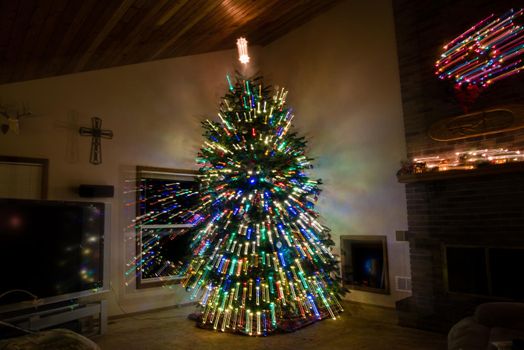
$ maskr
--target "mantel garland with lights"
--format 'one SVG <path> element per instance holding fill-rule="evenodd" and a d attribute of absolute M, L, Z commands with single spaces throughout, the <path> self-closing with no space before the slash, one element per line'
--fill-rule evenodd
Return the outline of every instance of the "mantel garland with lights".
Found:
<path fill-rule="evenodd" d="M 248 80 L 238 76 L 234 84 L 227 76 L 229 89 L 220 105 L 217 121 L 205 120 L 203 124 L 205 141 L 197 159 L 201 165 L 199 179 L 201 191 L 200 206 L 186 215 L 197 225 L 193 228 L 192 255 L 183 284 L 202 308 L 197 320 L 200 327 L 255 336 L 266 335 L 280 331 L 291 331 L 324 318 L 336 318 L 343 309 L 339 301 L 345 290 L 340 283 L 338 261 L 331 251 L 332 242 L 328 229 L 318 221 L 319 214 L 313 209 L 319 192 L 320 180 L 311 180 L 305 172 L 313 166 L 305 151 L 307 141 L 292 131 L 293 112 L 285 104 L 287 90 L 264 87 L 261 78 Z"/>
<path fill-rule="evenodd" d="M 519 150 L 501 149 L 491 149 L 475 150 L 464 152 L 457 152 L 452 155 L 440 155 L 414 158 L 413 160 L 402 162 L 402 166 L 396 175 L 407 175 L 437 172 L 443 172 L 453 170 L 473 170 L 488 166 L 496 166 L 502 164 L 520 162 L 524 162 L 524 153 Z"/>

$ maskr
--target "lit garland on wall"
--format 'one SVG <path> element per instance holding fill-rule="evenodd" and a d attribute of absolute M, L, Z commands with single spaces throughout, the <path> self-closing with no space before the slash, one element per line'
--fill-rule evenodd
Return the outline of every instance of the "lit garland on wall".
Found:
<path fill-rule="evenodd" d="M 523 16 L 523 9 L 516 11 L 512 9 L 499 17 L 492 14 L 476 24 L 444 46 L 444 51 L 435 65 L 437 74 L 440 79 L 449 79 L 454 81 L 457 86 L 466 85 L 474 85 L 484 88 L 500 80 L 518 73 L 524 68 L 522 57 L 524 53 L 524 41 L 523 26 L 516 23 L 516 18 Z"/>
<path fill-rule="evenodd" d="M 234 85 L 228 77 L 229 90 L 220 106 L 217 122 L 208 120 L 203 123 L 206 139 L 199 155 L 201 194 L 199 207 L 189 212 L 189 216 L 202 212 L 203 218 L 197 223 L 192 243 L 193 257 L 189 265 L 183 284 L 203 308 L 199 320 L 201 327 L 250 335 L 266 335 L 278 330 L 289 331 L 326 317 L 336 318 L 342 310 L 339 299 L 343 290 L 338 279 L 338 262 L 328 246 L 333 245 L 327 229 L 317 221 L 318 215 L 314 208 L 320 182 L 309 179 L 305 171 L 311 168 L 311 159 L 305 156 L 306 141 L 291 131 L 292 111 L 285 106 L 287 91 L 280 89 L 273 91 L 263 86 L 259 78 L 250 81 L 238 78 Z"/>

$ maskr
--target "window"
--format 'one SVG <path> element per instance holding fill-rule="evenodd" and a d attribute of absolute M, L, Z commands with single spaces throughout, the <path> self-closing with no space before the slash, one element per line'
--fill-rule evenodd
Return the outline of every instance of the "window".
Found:
<path fill-rule="evenodd" d="M 189 252 L 190 238 L 186 231 L 193 226 L 195 217 L 187 213 L 186 209 L 192 208 L 198 202 L 198 188 L 195 180 L 197 171 L 147 167 L 137 166 L 137 199 L 136 203 L 137 215 L 137 256 L 136 260 L 137 278 L 137 288 L 153 287 L 169 283 L 177 283 L 181 279 L 180 270 Z"/>
<path fill-rule="evenodd" d="M 49 161 L 46 159 L 5 156 L 0 156 L 0 197 L 5 198 L 32 199 L 47 199 L 47 194 L 48 169 Z"/>

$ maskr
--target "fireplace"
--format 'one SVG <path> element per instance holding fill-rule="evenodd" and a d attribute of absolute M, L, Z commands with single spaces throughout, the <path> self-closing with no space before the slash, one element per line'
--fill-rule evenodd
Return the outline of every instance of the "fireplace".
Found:
<path fill-rule="evenodd" d="M 386 236 L 364 236 L 346 235 L 341 237 L 341 252 L 342 257 L 341 262 L 343 283 L 350 289 L 352 289 L 385 294 L 389 293 L 389 286 L 387 248 Z"/>
<path fill-rule="evenodd" d="M 451 293 L 455 293 L 501 298 L 520 299 L 524 298 L 524 273 L 522 269 L 524 265 L 524 248 L 513 247 L 458 246 L 453 245 L 445 247 L 445 275 L 447 291 Z"/>
<path fill-rule="evenodd" d="M 444 174 L 429 181 L 416 181 L 406 184 L 406 189 L 412 282 L 412 296 L 397 302 L 400 325 L 439 331 L 445 331 L 462 317 L 472 314 L 476 305 L 487 301 L 522 300 L 524 294 L 524 166 L 520 166 L 507 173 L 472 171 L 465 177 L 455 177 Z"/>

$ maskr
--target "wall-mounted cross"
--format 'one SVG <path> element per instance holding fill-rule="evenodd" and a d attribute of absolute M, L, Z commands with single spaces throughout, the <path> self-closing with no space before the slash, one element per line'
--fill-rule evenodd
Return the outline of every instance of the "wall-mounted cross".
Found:
<path fill-rule="evenodd" d="M 92 137 L 90 157 L 90 163 L 97 165 L 102 163 L 101 142 L 101 138 L 108 139 L 113 139 L 113 131 L 109 130 L 105 130 L 101 129 L 102 124 L 102 120 L 97 117 L 91 118 L 92 122 L 92 128 L 80 127 L 79 132 L 81 136 L 90 136 Z"/>

